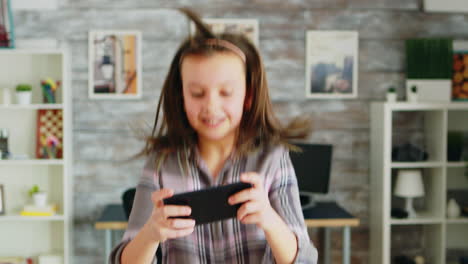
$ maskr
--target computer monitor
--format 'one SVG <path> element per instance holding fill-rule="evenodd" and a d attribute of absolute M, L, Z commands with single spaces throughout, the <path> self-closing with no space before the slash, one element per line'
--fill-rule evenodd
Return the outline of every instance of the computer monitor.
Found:
<path fill-rule="evenodd" d="M 292 143 L 302 149 L 302 152 L 298 152 L 290 151 L 290 156 L 298 181 L 298 185 L 301 197 L 301 203 L 303 210 L 314 206 L 313 194 L 322 193 L 327 193 L 329 189 L 329 184 L 331 167 L 332 151 L 332 145 L 322 144 Z"/>

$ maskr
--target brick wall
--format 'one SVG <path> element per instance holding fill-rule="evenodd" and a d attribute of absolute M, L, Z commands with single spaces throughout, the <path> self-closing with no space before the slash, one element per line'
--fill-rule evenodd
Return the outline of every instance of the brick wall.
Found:
<path fill-rule="evenodd" d="M 369 101 L 384 100 L 386 87 L 396 85 L 401 98 L 404 91 L 404 39 L 412 37 L 453 37 L 459 39 L 468 39 L 468 14 L 442 14 L 421 12 L 419 0 L 243 0 L 233 1 L 211 0 L 190 1 L 186 0 L 158 1 L 128 0 L 61 0 L 59 10 L 47 11 L 15 11 L 17 38 L 56 38 L 71 46 L 72 60 L 74 179 L 74 263 L 103 263 L 104 233 L 94 231 L 94 221 L 106 203 L 120 202 L 120 196 L 125 189 L 135 185 L 141 172 L 142 161 L 122 162 L 143 146 L 130 128 L 132 122 L 153 121 L 157 99 L 171 59 L 179 43 L 188 33 L 187 20 L 172 7 L 191 6 L 205 17 L 230 18 L 257 18 L 259 22 L 260 50 L 266 65 L 271 94 L 276 109 L 282 120 L 300 114 L 309 115 L 314 119 L 315 129 L 310 141 L 331 143 L 335 146 L 330 194 L 321 198 L 334 199 L 362 220 L 362 226 L 353 230 L 353 263 L 368 263 L 369 215 Z M 143 100 L 117 101 L 93 100 L 88 99 L 87 38 L 88 31 L 101 29 L 135 29 L 143 32 Z M 351 100 L 304 100 L 305 30 L 357 30 L 359 34 L 359 98 Z M 332 244 L 336 262 L 339 262 L 341 236 L 337 232 Z M 316 232 L 312 230 L 315 241 L 319 243 Z"/>

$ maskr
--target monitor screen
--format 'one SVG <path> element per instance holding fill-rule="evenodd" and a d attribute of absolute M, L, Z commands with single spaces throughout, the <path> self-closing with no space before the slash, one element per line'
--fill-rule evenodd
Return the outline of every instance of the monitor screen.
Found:
<path fill-rule="evenodd" d="M 290 151 L 290 156 L 298 180 L 299 192 L 320 193 L 328 193 L 331 166 L 332 152 L 332 145 L 318 144 L 304 144 L 292 143 L 301 148 L 303 152 L 298 152 Z"/>

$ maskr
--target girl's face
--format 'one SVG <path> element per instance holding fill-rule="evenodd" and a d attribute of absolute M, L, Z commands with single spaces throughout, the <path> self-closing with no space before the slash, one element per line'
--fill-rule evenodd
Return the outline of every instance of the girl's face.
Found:
<path fill-rule="evenodd" d="M 228 53 L 218 53 L 214 55 L 206 56 L 190 55 L 184 58 L 181 67 L 181 72 L 183 88 L 184 107 L 189 122 L 193 129 L 197 132 L 199 140 L 204 142 L 223 141 L 227 143 L 232 143 L 236 139 L 237 133 L 242 117 L 246 92 L 244 63 L 237 55 Z"/>

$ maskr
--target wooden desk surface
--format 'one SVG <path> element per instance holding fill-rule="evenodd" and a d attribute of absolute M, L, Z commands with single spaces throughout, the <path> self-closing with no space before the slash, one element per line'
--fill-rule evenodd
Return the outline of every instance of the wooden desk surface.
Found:
<path fill-rule="evenodd" d="M 319 203 L 314 207 L 303 211 L 307 227 L 330 227 L 357 226 L 360 224 L 360 220 L 356 218 L 335 203 L 333 202 L 322 202 L 324 203 Z M 123 230 L 127 228 L 127 220 L 122 205 L 119 204 L 107 205 L 101 216 L 95 224 L 95 229 L 100 229 Z"/>
<path fill-rule="evenodd" d="M 309 227 L 332 227 L 353 226 L 357 226 L 360 224 L 360 220 L 352 215 L 334 202 L 319 202 L 312 208 L 307 209 L 303 210 L 306 225 Z"/>
<path fill-rule="evenodd" d="M 122 205 L 120 204 L 110 204 L 112 205 L 107 205 L 99 218 L 95 223 L 95 227 L 96 229 L 100 229 L 125 230 L 127 227 L 127 219 Z"/>

